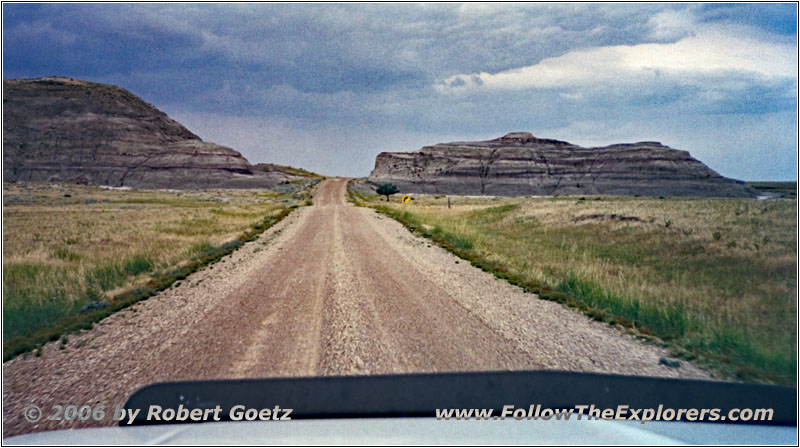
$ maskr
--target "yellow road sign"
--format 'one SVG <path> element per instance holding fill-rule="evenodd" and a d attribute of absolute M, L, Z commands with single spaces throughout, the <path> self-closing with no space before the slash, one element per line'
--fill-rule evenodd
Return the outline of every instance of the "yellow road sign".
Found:
<path fill-rule="evenodd" d="M 401 199 L 401 201 L 405 204 L 409 203 L 411 199 L 408 195 L 404 195 Z"/>

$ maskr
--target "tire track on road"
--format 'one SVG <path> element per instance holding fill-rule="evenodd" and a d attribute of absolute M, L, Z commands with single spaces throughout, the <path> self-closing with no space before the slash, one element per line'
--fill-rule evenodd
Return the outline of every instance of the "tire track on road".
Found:
<path fill-rule="evenodd" d="M 3 364 L 4 435 L 97 424 L 92 422 L 42 422 L 32 425 L 22 419 L 22 409 L 33 402 L 46 410 L 53 404 L 118 404 L 140 387 L 153 382 L 197 379 L 523 369 L 551 369 L 707 379 L 709 375 L 686 361 L 679 370 L 657 364 L 660 357 L 668 355 L 664 349 L 642 343 L 621 331 L 552 302 L 544 301 L 478 269 L 409 232 L 397 222 L 345 202 L 347 179 L 327 179 L 318 185 L 313 206 L 301 208 L 260 237 L 214 265 L 192 274 L 180 284 L 109 318 L 90 330 L 73 339 L 68 349 L 60 350 L 57 342 L 45 345 L 41 357 L 22 356 Z M 79 349 L 73 341 L 82 340 L 90 341 Z"/>

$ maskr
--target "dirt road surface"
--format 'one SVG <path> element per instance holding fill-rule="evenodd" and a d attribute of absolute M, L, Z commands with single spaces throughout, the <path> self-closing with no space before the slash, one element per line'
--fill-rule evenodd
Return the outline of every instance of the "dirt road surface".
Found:
<path fill-rule="evenodd" d="M 665 351 L 552 302 L 544 301 L 482 271 L 412 234 L 399 224 L 366 208 L 357 208 L 345 201 L 346 179 L 330 179 L 318 185 L 313 206 L 298 209 L 292 215 L 222 261 L 190 276 L 179 285 L 104 320 L 89 331 L 70 337 L 67 349 L 59 350 L 57 342 L 46 345 L 40 358 L 29 354 L 4 363 L 3 396 L 4 436 L 74 426 L 56 422 L 29 423 L 23 419 L 23 409 L 32 403 L 47 411 L 53 404 L 106 405 L 106 409 L 124 401 L 137 389 L 152 382 L 195 379 L 494 370 L 553 369 L 707 379 L 707 374 L 687 362 L 677 369 L 658 364 Z"/>

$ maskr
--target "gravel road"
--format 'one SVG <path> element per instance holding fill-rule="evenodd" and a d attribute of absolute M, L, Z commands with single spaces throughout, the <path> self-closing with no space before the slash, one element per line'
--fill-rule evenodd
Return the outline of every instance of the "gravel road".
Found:
<path fill-rule="evenodd" d="M 480 270 L 407 231 L 403 226 L 366 208 L 356 208 L 345 201 L 346 179 L 331 179 L 319 184 L 312 206 L 296 210 L 289 217 L 219 263 L 195 273 L 175 287 L 108 318 L 89 331 L 71 336 L 67 349 L 60 350 L 55 342 L 44 347 L 42 357 L 28 355 L 3 363 L 3 436 L 79 425 L 54 422 L 27 423 L 21 414 L 30 403 L 47 410 L 54 404 L 105 405 L 112 408 L 141 386 L 158 381 L 197 379 L 491 370 L 555 369 L 688 378 L 708 378 L 708 374 L 687 362 L 677 369 L 658 364 L 665 351 L 636 340 L 631 336 L 552 302 L 542 300 Z"/>

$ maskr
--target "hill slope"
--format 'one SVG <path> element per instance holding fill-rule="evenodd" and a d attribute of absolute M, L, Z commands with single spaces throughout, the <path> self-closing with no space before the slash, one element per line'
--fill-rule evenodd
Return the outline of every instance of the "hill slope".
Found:
<path fill-rule="evenodd" d="M 58 181 L 141 188 L 246 188 L 269 187 L 301 176 L 276 168 L 254 167 L 238 152 L 230 148 L 206 142 L 158 109 L 122 88 L 114 86 L 65 78 L 52 78 L 3 80 L 3 180 L 7 182 L 24 181 Z"/>

